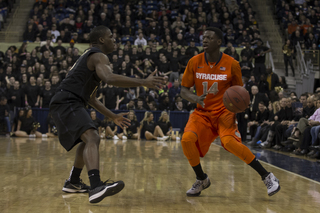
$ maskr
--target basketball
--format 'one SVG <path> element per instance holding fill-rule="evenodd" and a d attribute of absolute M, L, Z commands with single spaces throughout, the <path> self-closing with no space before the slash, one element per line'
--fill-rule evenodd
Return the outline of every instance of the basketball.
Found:
<path fill-rule="evenodd" d="M 245 111 L 250 103 L 250 97 L 249 93 L 244 87 L 240 86 L 233 86 L 229 88 L 228 88 L 224 94 L 223 99 L 224 106 L 230 111 L 235 113 L 239 113 Z"/>

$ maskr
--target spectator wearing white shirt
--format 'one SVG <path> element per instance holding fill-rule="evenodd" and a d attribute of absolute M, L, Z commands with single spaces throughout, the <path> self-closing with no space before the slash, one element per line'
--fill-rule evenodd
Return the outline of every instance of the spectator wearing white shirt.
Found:
<path fill-rule="evenodd" d="M 135 40 L 134 45 L 139 46 L 137 45 L 141 45 L 146 46 L 147 44 L 147 40 L 144 38 L 142 33 L 139 33 L 139 37 Z"/>
<path fill-rule="evenodd" d="M 57 29 L 57 28 L 56 24 L 53 24 L 52 27 L 51 34 L 55 36 L 54 37 L 52 40 L 55 44 L 57 39 L 60 35 L 60 33 Z"/>

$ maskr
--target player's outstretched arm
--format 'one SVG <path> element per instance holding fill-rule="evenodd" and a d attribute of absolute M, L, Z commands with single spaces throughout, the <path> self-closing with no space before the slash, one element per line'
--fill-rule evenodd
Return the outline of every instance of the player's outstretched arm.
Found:
<path fill-rule="evenodd" d="M 204 100 L 206 97 L 207 93 L 202 94 L 204 95 L 198 96 L 190 91 L 190 88 L 189 88 L 182 86 L 181 89 L 181 93 L 180 93 L 182 98 L 187 100 L 192 103 L 196 103 L 200 104 L 203 108 L 205 107 Z"/>
<path fill-rule="evenodd" d="M 90 70 L 96 70 L 96 72 L 99 78 L 106 83 L 109 84 L 116 86 L 123 87 L 130 87 L 145 86 L 151 88 L 158 89 L 162 87 L 165 83 L 165 77 L 161 77 L 155 76 L 155 75 L 157 71 L 155 71 L 149 75 L 146 79 L 142 79 L 132 78 L 121 75 L 113 74 L 110 66 L 109 65 L 109 60 L 107 56 L 101 53 L 97 53 L 90 55 L 87 62 L 88 65 L 87 65 Z"/>
<path fill-rule="evenodd" d="M 94 108 L 99 112 L 105 116 L 111 118 L 114 122 L 114 123 L 123 129 L 124 128 L 126 128 L 131 125 L 130 124 L 131 121 L 127 118 L 123 116 L 125 116 L 129 114 L 129 112 L 116 114 L 111 111 L 104 106 L 96 97 L 96 91 L 91 97 L 87 104 L 91 105 Z"/>

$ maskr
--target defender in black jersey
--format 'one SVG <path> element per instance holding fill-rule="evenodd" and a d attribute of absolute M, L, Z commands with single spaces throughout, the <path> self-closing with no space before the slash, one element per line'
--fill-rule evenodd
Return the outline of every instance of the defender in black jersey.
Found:
<path fill-rule="evenodd" d="M 109 58 L 105 55 L 114 51 L 114 39 L 109 28 L 102 26 L 98 26 L 91 31 L 90 36 L 90 42 L 93 47 L 85 51 L 82 55 L 75 63 L 69 72 L 66 78 L 62 81 L 50 103 L 50 111 L 57 129 L 60 142 L 64 148 L 68 151 L 79 143 L 76 154 L 74 165 L 71 171 L 69 179 L 64 183 L 63 192 L 89 192 L 89 202 L 94 203 L 99 202 L 107 196 L 113 195 L 121 191 L 125 184 L 121 181 L 109 183 L 105 182 L 101 182 L 99 171 L 99 149 L 100 137 L 92 120 L 84 107 L 89 104 L 105 116 L 111 118 L 115 124 L 122 128 L 130 126 L 130 120 L 124 117 L 127 113 L 114 114 L 103 105 L 100 101 L 96 99 L 96 93 L 100 82 L 103 81 L 106 83 L 121 87 L 131 87 L 144 86 L 159 89 L 164 83 L 164 77 L 155 77 L 156 70 L 147 79 L 141 79 L 131 78 L 120 75 L 113 74 L 109 64 Z M 90 181 L 91 189 L 81 181 L 80 174 L 84 165 L 86 165 Z"/>

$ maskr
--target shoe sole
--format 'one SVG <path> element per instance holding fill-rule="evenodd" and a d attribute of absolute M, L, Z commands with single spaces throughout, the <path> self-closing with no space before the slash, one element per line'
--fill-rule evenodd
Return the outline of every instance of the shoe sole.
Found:
<path fill-rule="evenodd" d="M 279 184 L 279 187 L 274 191 L 267 195 L 272 196 L 276 194 L 276 193 L 280 191 L 281 188 Z"/>
<path fill-rule="evenodd" d="M 196 197 L 200 195 L 201 194 L 201 190 L 199 193 L 195 194 L 189 194 L 187 193 L 185 194 L 189 197 Z M 208 188 L 211 184 L 211 182 L 209 182 L 209 185 L 207 187 L 202 190 L 202 191 Z"/>
<path fill-rule="evenodd" d="M 106 197 L 114 195 L 118 193 L 123 189 L 125 185 L 124 182 L 120 181 L 114 184 L 117 184 L 115 185 L 111 185 L 106 187 L 105 189 L 98 193 L 90 197 L 89 198 L 89 202 L 92 203 L 97 203 L 104 199 Z"/>
<path fill-rule="evenodd" d="M 62 191 L 68 193 L 88 193 L 88 190 L 86 189 L 78 190 L 80 189 L 72 189 L 63 187 Z"/>

